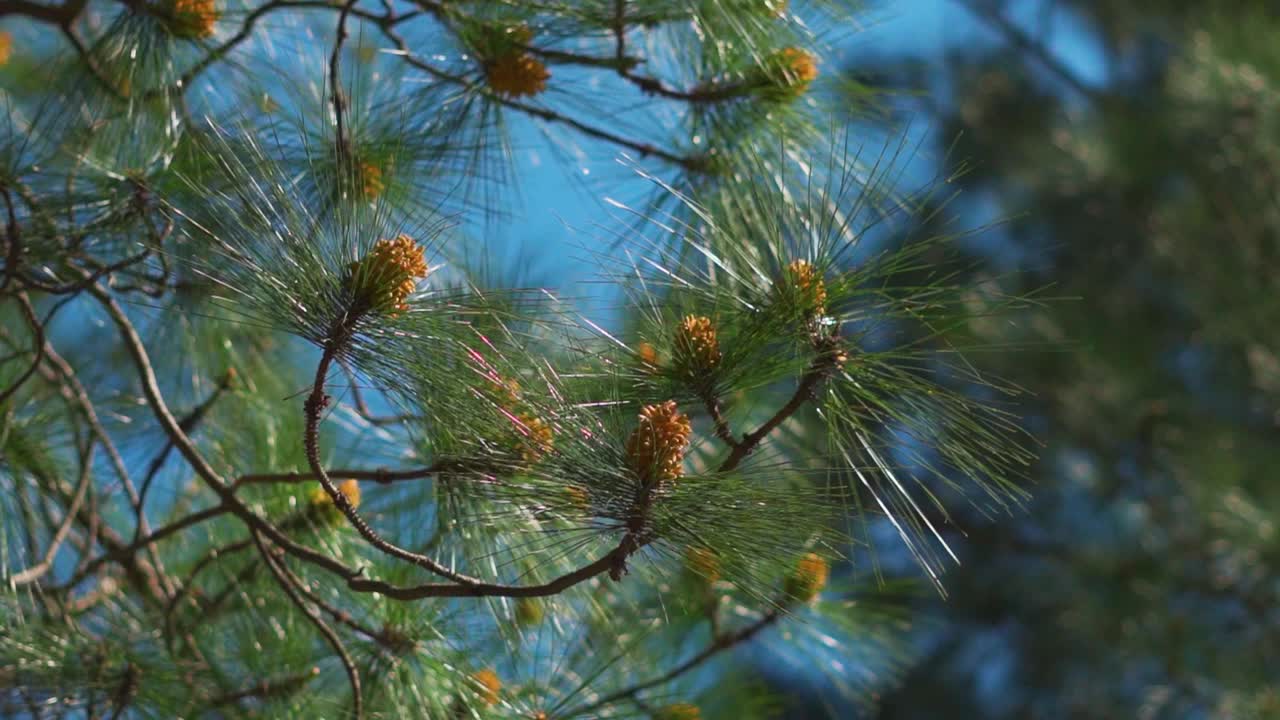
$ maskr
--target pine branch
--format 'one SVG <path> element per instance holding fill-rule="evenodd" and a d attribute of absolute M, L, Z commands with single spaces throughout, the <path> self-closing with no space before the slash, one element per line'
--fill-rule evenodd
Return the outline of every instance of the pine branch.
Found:
<path fill-rule="evenodd" d="M 603 697 L 587 705 L 572 709 L 564 714 L 568 717 L 582 716 L 622 700 L 635 698 L 643 691 L 666 684 L 697 668 L 719 654 L 749 640 L 761 631 L 784 617 L 780 610 L 774 609 L 766 613 L 761 619 L 742 629 L 730 634 L 717 637 L 706 647 L 692 657 L 663 674 L 654 678 L 632 685 Z"/>
<path fill-rule="evenodd" d="M 810 367 L 801 378 L 794 393 L 787 403 L 755 431 L 746 435 L 719 467 L 719 472 L 728 472 L 734 470 L 747 456 L 751 454 L 770 433 L 793 415 L 807 402 L 813 399 L 818 386 L 839 366 L 842 351 L 838 347 L 838 338 L 832 338 L 826 347 L 822 347 Z"/>
<path fill-rule="evenodd" d="M 185 516 L 148 534 L 144 537 L 137 537 L 126 546 L 115 549 L 93 560 L 85 567 L 79 570 L 67 585 L 68 590 L 109 562 L 123 562 L 138 551 L 162 540 L 208 520 L 219 517 L 232 511 L 226 505 L 218 505 Z"/>
<path fill-rule="evenodd" d="M 136 543 L 144 531 L 145 502 L 149 489 L 174 447 L 173 439 L 167 439 L 163 448 L 152 461 L 149 466 L 140 489 L 136 510 L 137 520 L 135 527 L 134 542 Z M 230 386 L 235 376 L 233 369 L 227 369 L 209 396 L 179 421 L 179 427 L 189 433 L 194 430 Z"/>

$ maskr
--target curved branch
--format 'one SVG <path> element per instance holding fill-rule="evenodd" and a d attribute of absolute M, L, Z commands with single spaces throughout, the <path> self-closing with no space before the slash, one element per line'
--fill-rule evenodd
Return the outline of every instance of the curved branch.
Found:
<path fill-rule="evenodd" d="M 632 150 L 642 157 L 653 156 L 689 170 L 697 170 L 703 165 L 697 157 L 685 157 L 652 144 L 633 140 L 604 129 L 596 127 L 549 109 L 531 105 L 496 94 L 462 77 L 441 70 L 412 55 L 406 42 L 389 27 L 383 26 L 383 33 L 396 44 L 402 58 L 411 66 L 424 71 L 434 77 L 473 92 L 481 93 L 494 102 L 506 107 L 545 121 L 568 126 L 585 135 Z"/>
<path fill-rule="evenodd" d="M 361 571 L 351 569 L 329 556 L 292 541 L 277 528 L 259 517 L 236 498 L 233 491 L 220 477 L 204 458 L 170 411 L 162 395 L 146 350 L 139 335 L 117 302 L 97 283 L 88 285 L 88 291 L 102 305 L 117 327 L 127 351 L 135 366 L 142 384 L 145 397 L 160 425 L 203 482 L 218 495 L 222 502 L 249 527 L 266 535 L 272 542 L 298 558 L 318 566 L 347 580 L 358 576 Z"/>
<path fill-rule="evenodd" d="M 819 348 L 819 354 L 802 377 L 794 393 L 789 401 L 755 431 L 746 435 L 736 446 L 719 468 L 720 473 L 734 470 L 747 456 L 753 452 L 770 433 L 798 411 L 806 402 L 813 398 L 815 392 L 821 383 L 839 364 L 840 351 L 834 338 L 825 341 L 833 346 L 829 348 Z"/>
<path fill-rule="evenodd" d="M 352 313 L 339 321 L 332 330 L 316 370 L 311 392 L 304 404 L 305 427 L 304 432 L 304 447 L 306 456 L 312 472 L 334 504 L 339 509 L 361 536 L 373 546 L 387 555 L 409 562 L 447 579 L 467 585 L 478 585 L 480 581 L 452 570 L 430 557 L 408 550 L 386 540 L 371 527 L 357 511 L 355 507 L 333 482 L 319 460 L 318 431 L 322 411 L 329 401 L 329 397 L 324 390 L 328 372 L 337 355 L 348 339 L 349 328 L 358 313 Z"/>

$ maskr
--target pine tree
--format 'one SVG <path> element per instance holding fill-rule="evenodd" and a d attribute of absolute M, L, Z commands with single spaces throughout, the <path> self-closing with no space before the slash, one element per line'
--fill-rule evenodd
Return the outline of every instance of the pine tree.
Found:
<path fill-rule="evenodd" d="M 841 78 L 821 72 L 852 12 L 842 4 L 755 0 L 504 2 L 95 1 L 5 4 L 0 190 L 4 203 L 0 407 L 3 592 L 0 597 L 0 713 L 22 717 L 749 717 L 775 714 L 781 700 L 732 661 L 749 642 L 767 643 L 837 708 L 870 696 L 892 669 L 903 616 L 895 587 L 853 572 L 849 560 L 870 517 L 890 524 L 935 579 L 943 552 L 931 477 L 990 511 L 1011 508 L 1029 455 L 1017 421 L 998 400 L 1014 390 L 982 376 L 948 343 L 946 329 L 973 321 L 970 291 L 948 262 L 951 234 L 932 232 L 889 243 L 880 229 L 935 205 L 936 187 L 900 188 L 892 149 L 866 156 L 830 130 Z M 512 146 L 533 127 L 557 150 L 617 157 L 638 198 L 608 197 L 609 219 L 582 247 L 615 297 L 611 311 L 593 319 L 569 288 L 528 286 L 482 250 L 485 228 L 506 214 L 520 182 Z"/>

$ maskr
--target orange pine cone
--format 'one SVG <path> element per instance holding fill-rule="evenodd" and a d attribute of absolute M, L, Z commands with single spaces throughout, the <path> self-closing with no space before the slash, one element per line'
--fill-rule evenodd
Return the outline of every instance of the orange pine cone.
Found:
<path fill-rule="evenodd" d="M 422 247 L 406 235 L 402 234 L 393 240 L 379 240 L 371 251 L 361 260 L 350 264 L 348 283 L 359 301 L 366 303 L 375 311 L 386 312 L 393 315 L 408 309 L 404 301 L 416 288 L 418 280 L 426 277 L 429 272 Z"/>
<path fill-rule="evenodd" d="M 711 549 L 703 547 L 691 547 L 686 551 L 685 560 L 685 568 L 694 575 L 702 579 L 708 584 L 716 582 L 721 576 L 720 562 L 718 557 Z"/>
<path fill-rule="evenodd" d="M 676 330 L 674 340 L 674 351 L 680 361 L 692 369 L 700 371 L 709 371 L 718 366 L 722 358 L 716 329 L 711 319 L 704 316 L 687 315 Z"/>
<path fill-rule="evenodd" d="M 170 9 L 170 28 L 174 35 L 188 39 L 197 39 L 208 38 L 214 34 L 215 24 L 220 17 L 220 13 L 214 0 L 174 0 Z"/>
<path fill-rule="evenodd" d="M 517 416 L 523 426 L 523 435 L 520 452 L 525 464 L 531 465 L 537 462 L 548 452 L 552 449 L 554 441 L 554 434 L 550 425 L 541 419 L 527 414 Z"/>
<path fill-rule="evenodd" d="M 361 162 L 358 167 L 357 178 L 361 193 L 366 200 L 373 200 L 382 194 L 385 189 L 382 169 L 373 163 L 367 162 Z"/>
<path fill-rule="evenodd" d="M 674 400 L 663 403 L 644 406 L 640 412 L 638 425 L 628 438 L 625 449 L 629 464 L 646 481 L 670 481 L 679 478 L 683 471 L 683 457 L 692 432 L 689 418 L 678 410 Z"/>
<path fill-rule="evenodd" d="M 800 602 L 810 602 L 818 595 L 827 584 L 829 573 L 829 566 L 826 560 L 815 553 L 810 552 L 798 560 L 796 565 L 791 574 L 787 577 L 784 589 L 786 594 Z"/>
<path fill-rule="evenodd" d="M 497 704 L 502 686 L 501 681 L 494 670 L 487 668 L 476 672 L 470 676 L 473 686 L 482 702 L 490 706 Z"/>
<path fill-rule="evenodd" d="M 491 89 L 500 94 L 514 98 L 537 95 L 545 91 L 550 73 L 542 62 L 525 51 L 519 50 L 511 50 L 498 55 L 485 64 L 485 78 Z"/>
<path fill-rule="evenodd" d="M 636 354 L 640 361 L 651 368 L 657 368 L 659 364 L 659 356 L 658 352 L 654 346 L 647 342 L 641 342 L 636 347 Z"/>
<path fill-rule="evenodd" d="M 804 260 L 795 260 L 787 266 L 787 272 L 799 297 L 803 312 L 807 315 L 824 315 L 826 310 L 825 305 L 827 298 L 827 293 L 822 276 L 812 264 Z"/>
<path fill-rule="evenodd" d="M 811 52 L 795 47 L 789 47 L 778 51 L 770 57 L 770 69 L 776 76 L 776 84 L 789 96 L 796 97 L 805 93 L 819 74 L 817 58 Z"/>

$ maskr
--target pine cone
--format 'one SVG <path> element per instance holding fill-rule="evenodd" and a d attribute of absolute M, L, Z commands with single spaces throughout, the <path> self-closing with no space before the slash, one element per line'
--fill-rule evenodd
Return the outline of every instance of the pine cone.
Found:
<path fill-rule="evenodd" d="M 769 59 L 768 66 L 774 77 L 774 83 L 786 96 L 797 97 L 805 93 L 819 74 L 817 58 L 811 53 L 800 48 L 788 47 L 775 52 Z"/>
<path fill-rule="evenodd" d="M 687 571 L 709 584 L 716 582 L 721 576 L 720 562 L 718 557 L 711 549 L 703 547 L 691 547 L 686 551 L 685 560 L 685 567 Z"/>
<path fill-rule="evenodd" d="M 829 572 L 829 567 L 827 561 L 815 553 L 808 553 L 797 561 L 796 566 L 786 580 L 784 590 L 786 595 L 800 602 L 806 603 L 811 601 L 820 593 L 827 583 Z"/>
<path fill-rule="evenodd" d="M 676 330 L 674 340 L 674 351 L 679 361 L 688 368 L 700 372 L 710 371 L 718 366 L 722 358 L 716 329 L 711 319 L 704 316 L 687 315 Z"/>
<path fill-rule="evenodd" d="M 528 414 L 521 413 L 518 418 L 522 426 L 518 430 L 523 434 L 520 443 L 520 450 L 522 459 L 526 465 L 533 465 L 553 448 L 554 436 L 551 426 L 541 419 Z"/>
<path fill-rule="evenodd" d="M 323 523 L 337 523 L 342 517 L 342 513 L 337 507 L 327 492 L 323 487 L 317 487 L 310 493 L 309 504 L 315 514 L 311 517 L 318 517 Z M 361 501 L 361 489 L 357 480 L 349 479 L 338 483 L 338 490 L 352 506 L 358 508 Z"/>
<path fill-rule="evenodd" d="M 174 0 L 170 9 L 169 29 L 176 36 L 188 39 L 198 39 L 207 38 L 213 35 L 216 21 L 221 17 L 214 0 Z"/>
<path fill-rule="evenodd" d="M 528 44 L 532 38 L 532 32 L 526 25 L 507 30 L 506 37 L 497 39 L 498 50 L 484 64 L 485 79 L 491 89 L 500 94 L 514 98 L 537 95 L 545 90 L 550 73 L 542 62 L 521 47 Z"/>
<path fill-rule="evenodd" d="M 827 298 L 827 293 L 822 276 L 812 264 L 804 260 L 795 260 L 787 266 L 787 272 L 791 282 L 797 293 L 803 313 L 807 316 L 820 316 L 825 314 L 826 310 L 825 305 Z"/>
<path fill-rule="evenodd" d="M 502 686 L 501 681 L 494 670 L 486 668 L 472 674 L 470 678 L 473 688 L 481 701 L 486 705 L 491 706 L 497 704 Z"/>
<path fill-rule="evenodd" d="M 374 247 L 363 259 L 349 265 L 348 285 L 359 301 L 366 304 L 374 310 L 394 315 L 409 308 L 404 301 L 416 288 L 418 280 L 426 277 L 429 272 L 421 246 L 403 233 L 393 240 L 378 240 Z"/>
<path fill-rule="evenodd" d="M 654 346 L 647 342 L 641 342 L 636 347 L 636 355 L 641 362 L 651 370 L 656 370 L 659 366 L 659 356 L 658 352 Z"/>
<path fill-rule="evenodd" d="M 675 480 L 681 476 L 684 455 L 691 433 L 691 425 L 688 417 L 679 412 L 674 400 L 659 404 L 647 405 L 640 412 L 638 425 L 627 440 L 625 448 L 629 464 L 646 482 L 656 481 L 661 482 Z"/>
<path fill-rule="evenodd" d="M 382 169 L 374 164 L 366 161 L 358 163 L 357 184 L 363 197 L 367 200 L 374 200 L 384 192 L 385 186 Z"/>

